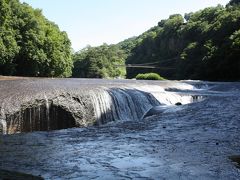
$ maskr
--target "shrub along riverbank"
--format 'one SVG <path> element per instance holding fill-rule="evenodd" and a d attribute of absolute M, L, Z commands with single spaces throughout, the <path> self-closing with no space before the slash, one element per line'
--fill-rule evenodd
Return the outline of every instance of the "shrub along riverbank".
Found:
<path fill-rule="evenodd" d="M 137 80 L 167 80 L 165 79 L 158 74 L 156 73 L 146 73 L 144 74 L 138 74 L 136 77 Z"/>

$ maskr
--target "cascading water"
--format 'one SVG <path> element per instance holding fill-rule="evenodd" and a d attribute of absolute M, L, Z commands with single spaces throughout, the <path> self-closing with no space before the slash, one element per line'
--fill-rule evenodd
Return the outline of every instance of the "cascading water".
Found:
<path fill-rule="evenodd" d="M 49 120 L 50 122 L 49 113 L 49 104 L 48 99 L 46 95 L 44 95 L 45 99 L 46 115 L 47 129 L 48 131 L 50 127 L 50 123 Z"/>
<path fill-rule="evenodd" d="M 136 120 L 140 118 L 144 112 L 145 111 L 149 108 L 153 106 L 159 105 L 159 102 L 150 94 L 146 92 L 142 92 L 138 90 L 134 89 L 128 89 L 114 88 L 112 89 L 104 89 L 100 90 L 96 93 L 97 92 L 91 92 L 91 97 L 92 103 L 94 107 L 96 120 L 97 124 L 102 124 L 106 123 L 110 121 L 119 120 Z"/>
<path fill-rule="evenodd" d="M 43 131 L 51 130 L 68 128 L 76 126 L 75 125 L 75 121 L 70 112 L 65 111 L 64 109 L 58 106 L 53 105 L 49 105 L 49 103 L 42 103 L 44 104 L 32 105 L 22 109 L 19 111 L 13 114 L 9 115 L 6 116 L 7 127 L 4 134 L 10 134 L 18 132 L 22 132 Z M 1 121 L 4 122 L 4 120 Z"/>
<path fill-rule="evenodd" d="M 75 127 L 84 127 L 94 125 L 104 124 L 111 121 L 122 120 L 140 120 L 151 108 L 166 105 L 173 105 L 176 103 L 186 104 L 195 101 L 197 98 L 189 95 L 166 91 L 165 88 L 158 85 L 122 85 L 120 86 L 115 86 L 111 87 L 105 86 L 100 86 L 87 90 L 76 91 L 70 90 L 58 91 L 49 95 L 44 92 L 42 98 L 35 98 L 35 100 L 27 100 L 16 108 L 14 112 L 8 113 L 2 112 L 2 117 L 0 117 L 0 129 L 3 134 L 10 134 L 20 132 L 42 131 Z M 193 86 L 186 84 L 182 85 L 178 88 L 189 90 L 193 90 Z"/>
<path fill-rule="evenodd" d="M 0 133 L 5 134 L 7 133 L 7 125 L 5 120 L 1 119 L 0 120 Z"/>

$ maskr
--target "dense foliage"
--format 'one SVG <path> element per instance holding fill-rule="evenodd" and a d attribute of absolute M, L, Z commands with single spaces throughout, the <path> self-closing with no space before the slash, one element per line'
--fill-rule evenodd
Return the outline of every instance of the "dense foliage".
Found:
<path fill-rule="evenodd" d="M 231 6 L 236 5 L 240 3 L 240 0 L 230 0 L 229 5 L 228 3 L 228 7 L 230 4 Z"/>
<path fill-rule="evenodd" d="M 216 80 L 240 80 L 240 0 L 231 0 L 225 7 L 221 6 L 206 8 L 197 12 L 187 14 L 183 17 L 179 14 L 171 15 L 168 19 L 160 21 L 157 26 L 150 29 L 137 37 L 130 38 L 115 45 L 106 45 L 94 48 L 88 48 L 81 51 L 74 55 L 74 77 L 114 77 L 123 76 L 124 69 L 114 65 L 119 64 L 127 63 L 127 78 L 134 78 L 140 73 L 157 73 L 169 79 L 193 79 Z"/>
<path fill-rule="evenodd" d="M 127 68 L 127 78 L 134 78 L 138 73 L 151 72 L 155 72 L 171 79 L 194 79 L 217 80 L 240 80 L 240 9 L 239 0 L 231 0 L 226 7 L 220 6 L 208 8 L 194 13 L 185 14 L 184 18 L 178 14 L 170 16 L 169 19 L 160 21 L 158 25 L 137 38 L 141 38 L 142 42 L 134 47 L 126 61 L 127 64 L 151 64 L 157 67 L 154 70 L 145 68 Z"/>
<path fill-rule="evenodd" d="M 104 44 L 104 45 L 97 47 L 88 47 L 74 54 L 73 59 L 74 60 L 73 77 L 77 77 L 98 78 L 122 78 L 125 76 L 126 72 L 124 65 L 126 57 L 126 53 L 116 45 L 108 45 Z"/>
<path fill-rule="evenodd" d="M 66 77 L 71 75 L 72 66 L 71 51 L 71 44 L 66 33 L 59 30 L 58 26 L 44 17 L 39 9 L 34 9 L 26 3 L 21 4 L 18 0 L 1 0 L 0 3 L 0 74 L 7 75 L 36 76 L 49 76 Z"/>
<path fill-rule="evenodd" d="M 136 77 L 137 80 L 166 80 L 158 74 L 156 73 L 146 73 L 144 74 L 138 74 Z"/>
<path fill-rule="evenodd" d="M 220 5 L 213 7 L 203 9 L 194 13 L 189 13 L 184 16 L 177 14 L 171 15 L 168 19 L 162 20 L 154 27 L 137 37 L 130 38 L 115 45 L 108 45 L 104 44 L 98 47 L 87 47 L 72 55 L 71 50 L 71 44 L 66 33 L 59 30 L 58 26 L 44 17 L 39 9 L 34 9 L 25 3 L 20 3 L 19 0 L 0 0 L 0 74 L 7 75 L 36 76 L 47 76 L 66 77 L 70 76 L 73 70 L 73 77 L 104 78 L 134 78 L 140 73 L 155 73 L 160 74 L 168 79 L 192 79 L 215 80 L 240 80 L 240 0 L 232 0 L 224 7 Z M 127 64 L 127 74 L 124 65 Z"/>

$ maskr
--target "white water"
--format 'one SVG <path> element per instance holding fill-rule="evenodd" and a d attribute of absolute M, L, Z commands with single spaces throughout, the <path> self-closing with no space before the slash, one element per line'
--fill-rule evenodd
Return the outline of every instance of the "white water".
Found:
<path fill-rule="evenodd" d="M 150 85 L 152 86 L 142 86 L 138 88 L 138 89 L 151 94 L 161 103 L 159 104 L 166 105 L 173 105 L 179 102 L 182 104 L 188 104 L 193 102 L 193 97 L 188 95 L 184 95 L 178 94 L 180 93 L 166 91 L 165 89 L 160 86 L 154 85 Z M 194 88 L 195 87 L 187 84 L 180 84 L 182 85 L 178 85 L 178 87 L 174 87 L 183 90 L 193 90 Z"/>
<path fill-rule="evenodd" d="M 46 118 L 47 122 L 47 130 L 50 130 L 50 123 L 49 110 L 50 110 L 49 107 L 49 103 L 48 99 L 46 95 L 44 95 L 45 99 L 46 111 L 46 116 L 47 120 Z"/>
<path fill-rule="evenodd" d="M 153 107 L 163 105 L 166 109 L 169 105 L 169 109 L 170 108 L 177 103 L 186 104 L 191 103 L 197 101 L 196 97 L 189 95 L 185 95 L 167 91 L 163 87 L 156 85 L 144 85 L 146 86 L 130 87 L 132 86 L 121 88 L 112 88 L 110 89 L 106 88 L 100 89 L 97 91 L 91 91 L 90 94 L 91 100 L 94 107 L 96 121 L 100 124 L 103 124 L 111 121 L 122 120 L 137 120 L 141 119 L 146 112 Z M 181 84 L 178 88 L 182 90 L 193 90 L 194 88 L 193 86 L 186 84 Z"/>

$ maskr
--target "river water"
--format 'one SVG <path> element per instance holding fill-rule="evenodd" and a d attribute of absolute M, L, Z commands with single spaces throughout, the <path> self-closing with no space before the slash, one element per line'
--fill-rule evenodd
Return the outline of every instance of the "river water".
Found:
<path fill-rule="evenodd" d="M 240 106 L 240 83 L 221 83 L 194 81 L 162 81 L 107 80 L 73 79 L 26 79 L 28 80 L 0 81 L 0 98 L 1 102 L 0 127 L 2 133 L 0 141 L 0 169 L 22 172 L 49 179 L 167 179 L 240 179 L 240 171 L 228 157 L 240 155 L 240 141 L 239 136 L 240 118 L 239 114 Z"/>

